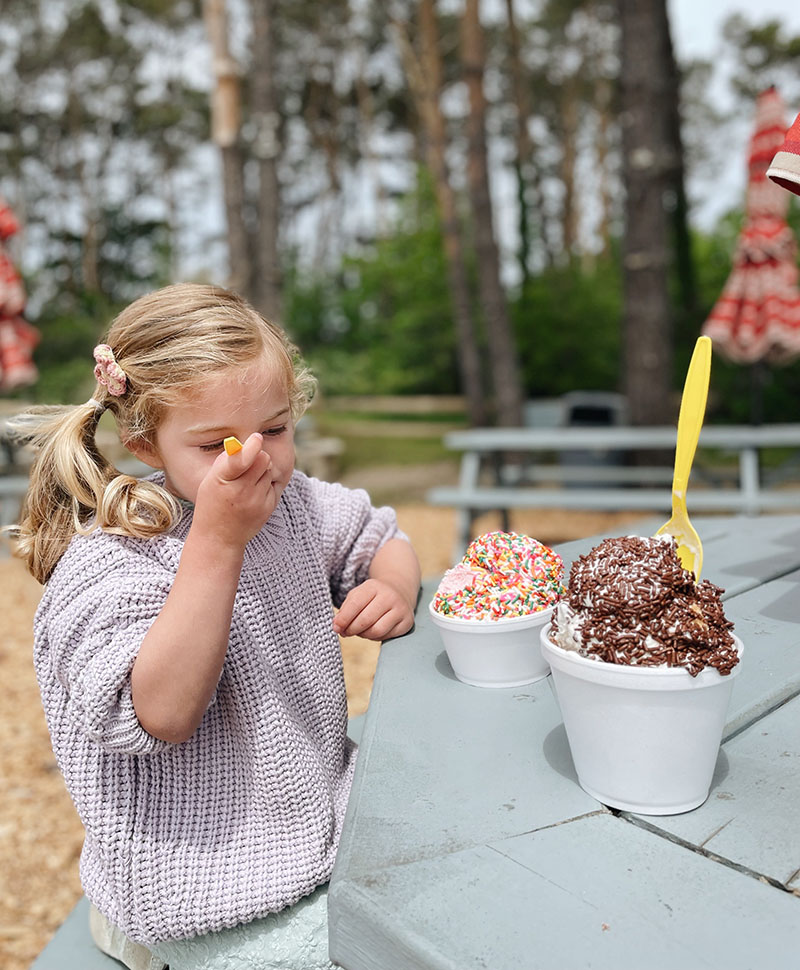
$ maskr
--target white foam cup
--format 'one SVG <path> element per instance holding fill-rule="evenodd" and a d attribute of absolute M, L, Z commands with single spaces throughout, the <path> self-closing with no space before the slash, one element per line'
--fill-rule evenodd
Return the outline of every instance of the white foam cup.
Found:
<path fill-rule="evenodd" d="M 612 664 L 580 656 L 577 652 L 561 648 L 549 641 L 550 624 L 540 630 L 542 652 L 552 669 L 552 683 L 560 707 L 572 757 L 581 788 L 607 806 L 642 814 L 665 815 L 686 812 L 701 805 L 708 797 L 734 681 L 741 667 L 741 660 L 727 676 L 707 667 L 694 677 L 683 667 L 647 667 Z M 735 637 L 735 644 L 741 659 L 743 644 Z"/>
<path fill-rule="evenodd" d="M 517 687 L 533 683 L 546 677 L 550 667 L 542 654 L 539 632 L 542 626 L 549 623 L 553 607 L 523 616 L 497 619 L 466 619 L 444 615 L 434 610 L 431 602 L 429 612 L 440 633 L 450 663 L 457 679 L 473 686 L 493 688 Z"/>

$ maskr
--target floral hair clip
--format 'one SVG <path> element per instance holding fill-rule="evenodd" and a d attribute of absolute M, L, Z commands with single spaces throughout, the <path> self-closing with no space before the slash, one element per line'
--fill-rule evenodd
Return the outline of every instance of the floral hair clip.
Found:
<path fill-rule="evenodd" d="M 98 344 L 94 350 L 94 358 L 96 362 L 94 374 L 98 382 L 107 388 L 108 392 L 113 396 L 122 396 L 127 390 L 127 375 L 117 362 L 110 346 L 106 344 Z"/>

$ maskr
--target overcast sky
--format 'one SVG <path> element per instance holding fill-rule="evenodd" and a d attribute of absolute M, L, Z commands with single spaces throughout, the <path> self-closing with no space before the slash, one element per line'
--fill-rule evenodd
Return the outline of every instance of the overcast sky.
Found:
<path fill-rule="evenodd" d="M 778 19 L 785 23 L 790 32 L 800 32 L 800 0 L 758 0 L 757 4 L 743 2 L 739 0 L 668 0 L 674 45 L 679 58 L 707 58 L 713 55 L 719 43 L 722 25 L 727 18 L 737 13 L 754 22 L 762 23 L 770 19 Z"/>
<path fill-rule="evenodd" d="M 668 0 L 672 36 L 677 58 L 681 61 L 696 59 L 714 60 L 720 54 L 722 28 L 725 21 L 734 14 L 740 14 L 752 23 L 762 24 L 770 20 L 778 20 L 785 25 L 786 34 L 800 34 L 800 0 L 759 0 L 758 4 L 748 4 L 740 0 Z M 743 201 L 746 177 L 746 151 L 752 129 L 753 117 L 734 118 L 726 127 L 715 170 L 704 179 L 698 176 L 689 182 L 689 193 L 693 203 L 692 220 L 704 228 L 710 228 L 720 216 Z M 724 109 L 730 108 L 732 101 L 728 79 L 736 64 L 725 64 L 723 70 L 716 73 L 709 96 Z M 791 124 L 800 109 L 800 104 L 787 103 L 786 124 Z"/>

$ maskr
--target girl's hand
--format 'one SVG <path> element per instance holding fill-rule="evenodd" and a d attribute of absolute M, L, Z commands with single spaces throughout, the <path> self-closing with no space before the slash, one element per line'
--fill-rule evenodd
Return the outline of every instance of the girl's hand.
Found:
<path fill-rule="evenodd" d="M 372 640 L 384 640 L 403 635 L 412 628 L 414 621 L 414 613 L 413 606 L 395 586 L 384 580 L 371 578 L 353 589 L 347 596 L 333 623 L 334 631 L 341 636 L 359 636 Z"/>
<path fill-rule="evenodd" d="M 199 486 L 195 507 L 194 524 L 224 545 L 244 546 L 265 524 L 275 509 L 280 496 L 273 480 L 271 457 L 263 450 L 263 436 L 257 432 L 250 435 L 238 453 L 229 456 L 223 449 Z"/>

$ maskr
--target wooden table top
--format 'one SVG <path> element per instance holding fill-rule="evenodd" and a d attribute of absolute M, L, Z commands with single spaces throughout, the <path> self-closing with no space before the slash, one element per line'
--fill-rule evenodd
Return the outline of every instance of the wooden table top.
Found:
<path fill-rule="evenodd" d="M 702 806 L 684 815 L 653 817 L 609 810 L 579 788 L 550 678 L 527 687 L 493 690 L 470 687 L 456 680 L 426 608 L 438 581 L 425 583 L 414 632 L 383 647 L 364 728 L 355 781 L 329 897 L 331 958 L 348 970 L 566 970 L 589 967 L 595 970 L 795 968 L 800 937 L 800 516 L 697 518 L 705 553 L 704 577 L 725 588 L 726 610 L 745 646 L 709 798 Z M 567 565 L 599 541 L 594 537 L 559 547 Z"/>

